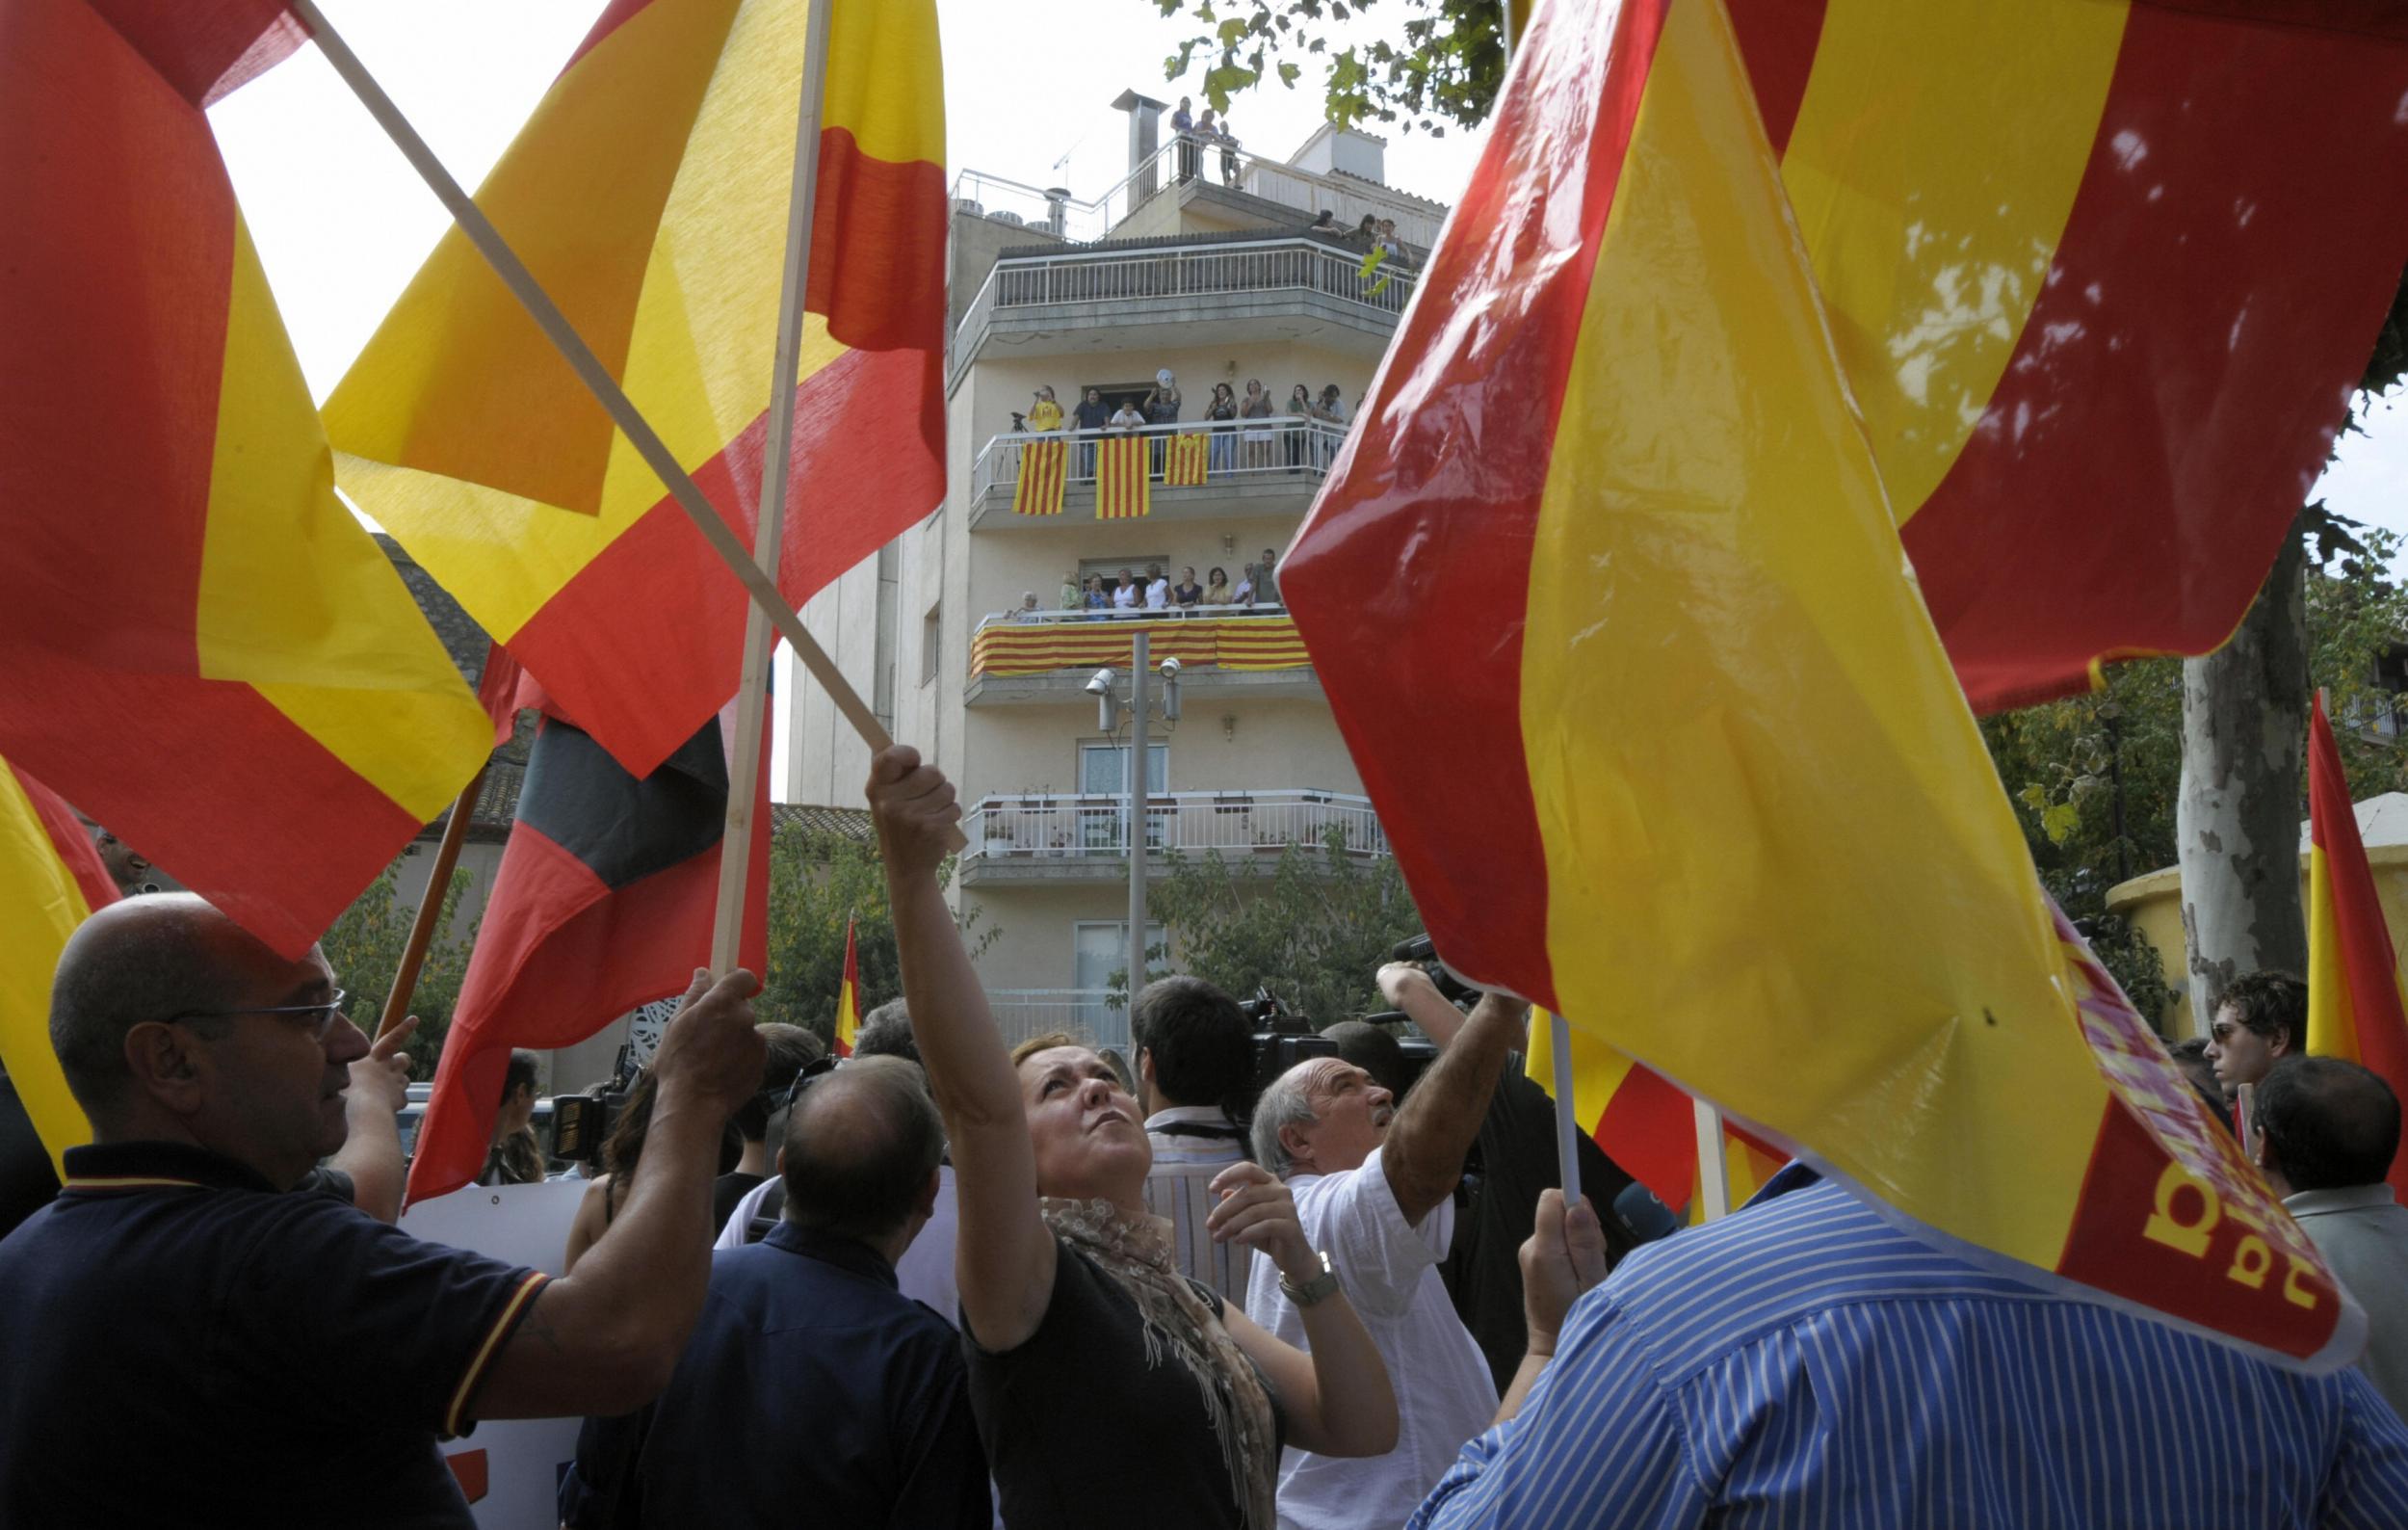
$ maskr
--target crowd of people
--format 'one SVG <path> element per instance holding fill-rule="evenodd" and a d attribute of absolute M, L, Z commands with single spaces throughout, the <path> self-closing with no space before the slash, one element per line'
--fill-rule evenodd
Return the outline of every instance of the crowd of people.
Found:
<path fill-rule="evenodd" d="M 1007 1043 L 959 936 L 939 878 L 960 812 L 952 783 L 906 748 L 879 754 L 869 784 L 904 996 L 869 1014 L 847 1059 L 802 1029 L 754 1023 L 751 974 L 700 972 L 612 1130 L 555 1278 L 398 1230 L 405 1055 L 353 1027 L 324 954 L 281 959 L 196 895 L 167 892 L 107 906 L 70 939 L 54 980 L 50 1037 L 95 1141 L 68 1153 L 64 1191 L 0 1242 L 0 1523 L 468 1525 L 470 1513 L 436 1446 L 485 1418 L 582 1417 L 557 1510 L 571 1527 L 814 1522 L 926 1526 L 1410 1527 L 1724 1524 L 2205 1526 L 2408 1525 L 2408 1217 L 2385 1183 L 2400 1139 L 2399 1103 L 2369 1069 L 2303 1053 L 2305 988 L 2282 973 L 2244 975 L 2217 996 L 2196 1078 L 2371 1320 L 2364 1360 L 2324 1377 L 1967 1262 L 1794 1164 L 1741 1213 L 1647 1243 L 1613 1211 L 1631 1177 L 1585 1143 L 1573 1195 L 1557 1187 L 1552 1102 L 1525 1073 L 1526 1006 L 1496 993 L 1458 1008 L 1418 963 L 1382 966 L 1379 991 L 1430 1043 L 1417 1075 L 1389 1029 L 1350 1020 L 1278 1067 L 1231 995 L 1192 976 L 1157 980 L 1134 996 L 1128 1062 L 1060 1033 Z M 513 1058 L 504 1077 L 487 1180 L 531 1176 L 534 1060 Z"/>
<path fill-rule="evenodd" d="M 1242 394 L 1234 383 L 1216 382 L 1201 412 L 1201 422 L 1178 433 L 1185 400 L 1173 373 L 1167 368 L 1158 370 L 1153 385 L 1141 393 L 1128 392 L 1108 403 L 1101 388 L 1089 387 L 1066 414 L 1050 383 L 1034 387 L 1030 408 L 1012 414 L 1014 435 L 1069 435 L 1078 446 L 1072 477 L 1086 479 L 1095 476 L 1095 442 L 1109 436 L 1154 430 L 1149 471 L 1160 477 L 1165 468 L 1164 436 L 1201 431 L 1208 438 L 1206 469 L 1214 475 L 1237 470 L 1326 469 L 1334 463 L 1342 435 L 1361 407 L 1360 395 L 1350 411 L 1337 383 L 1325 383 L 1318 390 L 1301 381 L 1293 384 L 1283 407 L 1275 404 L 1260 379 L 1247 379 Z"/>
<path fill-rule="evenodd" d="M 1177 612 L 1208 613 L 1217 610 L 1253 610 L 1280 607 L 1276 549 L 1264 547 L 1258 561 L 1243 564 L 1234 585 L 1223 566 L 1208 566 L 1200 578 L 1195 566 L 1181 566 L 1175 583 L 1162 565 L 1125 566 L 1115 574 L 1097 572 L 1083 577 L 1065 570 L 1053 607 L 1048 611 L 1035 592 L 1024 592 L 1019 605 L 1008 614 L 1009 620 L 1028 621 L 1141 617 Z"/>

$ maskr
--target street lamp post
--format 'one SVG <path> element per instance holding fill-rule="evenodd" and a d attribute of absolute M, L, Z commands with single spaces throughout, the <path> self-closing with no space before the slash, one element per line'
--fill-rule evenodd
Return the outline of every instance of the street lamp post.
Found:
<path fill-rule="evenodd" d="M 1154 699 L 1150 694 L 1150 634 L 1140 627 L 1132 637 L 1132 675 L 1129 699 L 1124 702 L 1114 694 L 1112 671 L 1100 669 L 1086 688 L 1099 699 L 1099 728 L 1109 738 L 1117 735 L 1124 706 L 1130 718 L 1129 748 L 1124 757 L 1125 829 L 1129 875 L 1128 973 L 1131 996 L 1143 985 L 1147 963 L 1146 941 L 1148 856 L 1147 833 L 1148 757 Z M 1174 728 L 1180 714 L 1179 660 L 1174 657 L 1163 661 L 1160 706 L 1164 720 Z"/>

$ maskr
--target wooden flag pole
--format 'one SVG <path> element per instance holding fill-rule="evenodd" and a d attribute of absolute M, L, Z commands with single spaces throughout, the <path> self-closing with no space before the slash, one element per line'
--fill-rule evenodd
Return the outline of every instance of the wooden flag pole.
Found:
<path fill-rule="evenodd" d="M 830 0 L 810 0 L 806 27 L 805 68 L 799 102 L 772 382 L 754 550 L 755 566 L 772 581 L 777 567 L 789 485 L 789 461 L 816 200 L 818 150 L 824 104 Z M 722 973 L 739 963 L 766 706 L 773 652 L 768 613 L 756 602 L 747 612 L 730 768 L 730 787 L 720 854 L 710 966 Z"/>
<path fill-rule="evenodd" d="M 1713 1221 L 1728 1215 L 1731 1209 L 1731 1193 L 1722 1119 L 1717 1109 L 1703 1098 L 1693 1098 L 1699 1161 L 1698 1195 L 1702 1198 L 1704 1221 Z"/>
<path fill-rule="evenodd" d="M 490 761 L 489 756 L 465 785 L 447 820 L 398 969 L 376 1026 L 375 1037 L 380 1040 L 407 1014 L 435 925 L 440 916 L 445 892 L 458 857 Z"/>
<path fill-rule="evenodd" d="M 767 573 L 487 219 L 424 142 L 311 0 L 288 0 L 293 13 L 312 34 L 324 55 L 451 213 L 462 230 L 570 365 L 782 637 L 874 752 L 892 746 L 890 733 L 808 632 Z"/>
<path fill-rule="evenodd" d="M 1560 1184 L 1568 1211 L 1582 1194 L 1577 1145 L 1582 1135 L 1574 1096 L 1571 1031 L 1567 1020 L 1560 1015 L 1549 1013 L 1545 1018 L 1550 1026 Z M 1595 1208 L 1601 1218 L 1607 1215 L 1609 1208 Z"/>

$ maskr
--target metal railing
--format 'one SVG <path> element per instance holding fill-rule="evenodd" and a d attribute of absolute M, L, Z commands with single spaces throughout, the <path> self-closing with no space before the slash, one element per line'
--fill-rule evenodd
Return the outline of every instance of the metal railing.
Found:
<path fill-rule="evenodd" d="M 949 343 L 949 356 L 958 360 L 964 339 L 982 333 L 999 310 L 1045 304 L 1135 301 L 1157 303 L 1191 297 L 1300 292 L 1334 298 L 1391 318 L 1401 316 L 1415 287 L 1415 275 L 1397 260 L 1385 260 L 1365 275 L 1363 255 L 1317 239 L 1295 237 L 1258 241 L 1119 250 L 1072 250 L 1041 256 L 1016 256 L 996 262 Z"/>
<path fill-rule="evenodd" d="M 952 186 L 955 208 L 1077 243 L 1090 243 L 1109 237 L 1133 211 L 1156 195 L 1190 183 L 1223 186 L 1296 210 L 1306 223 L 1326 210 L 1339 229 L 1351 231 L 1365 216 L 1393 222 L 1401 242 L 1426 250 L 1436 244 L 1447 211 L 1443 205 L 1356 177 L 1326 175 L 1200 138 L 1182 141 L 1174 135 L 1109 190 L 1089 201 L 1071 198 L 1063 188 L 1043 189 L 974 170 L 963 170 Z"/>
<path fill-rule="evenodd" d="M 1391 852 L 1368 798 L 1308 789 L 1273 789 L 1250 791 L 1153 793 L 1146 798 L 1146 844 L 1150 853 L 1274 855 L 1293 844 L 1311 849 L 1324 848 L 1334 829 L 1342 852 L 1357 857 L 1385 857 Z M 1127 855 L 1129 804 L 1122 794 L 1039 794 L 990 795 L 972 806 L 962 826 L 971 842 L 963 862 L 965 871 L 982 863 L 1120 858 Z"/>
<path fill-rule="evenodd" d="M 972 464 L 971 502 L 979 502 L 991 488 L 1015 486 L 1019 481 L 1023 457 L 1030 444 L 1055 439 L 1068 440 L 1064 486 L 1092 487 L 1096 480 L 1096 441 L 1131 434 L 1156 437 L 1198 434 L 1208 435 L 1208 482 L 1318 482 L 1335 462 L 1349 426 L 1282 413 L 1271 417 L 1227 421 L 1191 421 L 1102 432 L 1008 433 L 991 437 Z M 1156 447 L 1148 475 L 1158 487 L 1185 487 L 1165 485 L 1163 452 Z"/>
<path fill-rule="evenodd" d="M 1144 607 L 1067 610 L 1048 609 L 993 612 L 982 616 L 972 632 L 973 641 L 991 627 L 1021 627 L 1049 624 L 1084 625 L 1139 619 L 1153 623 L 1206 620 L 1232 621 L 1259 619 L 1287 622 L 1293 620 L 1286 608 L 1275 602 L 1261 601 L 1245 606 L 1220 605 L 1150 609 Z"/>
<path fill-rule="evenodd" d="M 1008 1047 L 1051 1032 L 1066 1032 L 1098 1046 L 1115 1047 L 1130 1058 L 1130 1023 L 1126 1007 L 1112 1003 L 1111 990 L 1100 989 L 987 989 L 986 997 Z"/>

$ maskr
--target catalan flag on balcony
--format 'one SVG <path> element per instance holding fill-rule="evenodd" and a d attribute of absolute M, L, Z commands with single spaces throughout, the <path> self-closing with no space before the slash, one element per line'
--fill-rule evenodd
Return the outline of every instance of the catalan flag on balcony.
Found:
<path fill-rule="evenodd" d="M 1150 513 L 1149 442 L 1145 436 L 1129 435 L 1106 436 L 1097 446 L 1097 519 L 1143 517 Z"/>
<path fill-rule="evenodd" d="M 1173 435 L 1167 439 L 1164 481 L 1166 487 L 1196 487 L 1207 483 L 1209 447 L 1207 436 L 1199 435 Z"/>
<path fill-rule="evenodd" d="M 1013 513 L 1024 515 L 1060 515 L 1062 511 L 1066 480 L 1068 442 L 1060 438 L 1030 441 L 1021 448 L 1019 478 L 1014 492 Z"/>
<path fill-rule="evenodd" d="M 2408 199 L 2365 190 L 2408 183 L 2400 8 L 2232 0 L 2212 5 L 2128 0 L 1731 0 L 1733 18 L 1844 368 L 1930 612 L 1976 710 L 1993 711 L 2083 689 L 2102 661 L 2140 653 L 2210 651 L 2236 627 L 2322 465 L 2408 259 Z"/>
<path fill-rule="evenodd" d="M 427 261 L 325 409 L 342 482 L 627 770 L 648 774 L 737 692 L 745 593 L 463 236 L 454 229 Z M 796 128 L 805 58 L 807 0 L 614 0 L 478 194 L 479 202 L 733 527 L 749 542 L 757 511 Z M 812 252 L 779 587 L 796 606 L 928 513 L 943 496 L 941 385 L 946 224 L 941 81 L 933 0 L 832 0 Z"/>
<path fill-rule="evenodd" d="M 279 951 L 298 956 L 456 794 L 488 751 L 487 721 L 389 560 L 334 495 L 327 445 L 202 109 L 296 46 L 300 33 L 282 6 L 255 0 L 187 6 L 11 0 L 0 31 L 0 748 Z"/>
<path fill-rule="evenodd" d="M 2311 1245 L 2200 1107 L 2157 1041 L 2047 903 L 1971 713 L 1901 557 L 1873 455 L 1855 416 L 1722 0 L 1628 0 L 1618 7 L 1541 6 L 1493 120 L 1484 153 L 1369 400 L 1366 416 L 1280 568 L 1280 583 L 1432 937 L 1466 980 L 1524 995 L 1709 1101 L 1770 1148 L 1808 1159 L 1976 1260 L 2327 1369 L 2354 1355 L 2363 1322 Z M 1429 717 L 1448 717 L 1453 748 L 1427 750 Z M 2238 1255 L 2261 1279 L 2227 1279 Z"/>
<path fill-rule="evenodd" d="M 2354 1060 L 2381 1075 L 2398 1096 L 2408 1100 L 2408 1005 L 2403 1004 L 2395 951 L 2359 830 L 2337 744 L 2320 696 L 2311 719 L 2309 764 L 2312 841 L 2309 890 L 2309 1011 L 2306 1042 L 2310 1053 Z M 2408 1201 L 2408 1153 L 2395 1159 L 2390 1177 L 2395 1192 Z"/>
<path fill-rule="evenodd" d="M 1168 620 L 1139 623 L 1125 618 L 1094 622 L 988 623 L 973 637 L 971 673 L 1002 677 L 1033 675 L 1066 668 L 1086 668 L 1127 662 L 1134 632 L 1145 631 L 1154 660 L 1175 657 L 1186 667 L 1265 672 L 1307 668 L 1311 661 L 1294 622 L 1283 616 Z"/>
<path fill-rule="evenodd" d="M 0 925 L 9 935 L 0 944 L 0 1060 L 55 1164 L 66 1148 L 91 1141 L 90 1123 L 69 1093 L 49 1039 L 50 989 L 65 940 L 92 911 L 117 900 L 118 892 L 75 813 L 57 795 L 6 760 L 0 760 Z"/>

